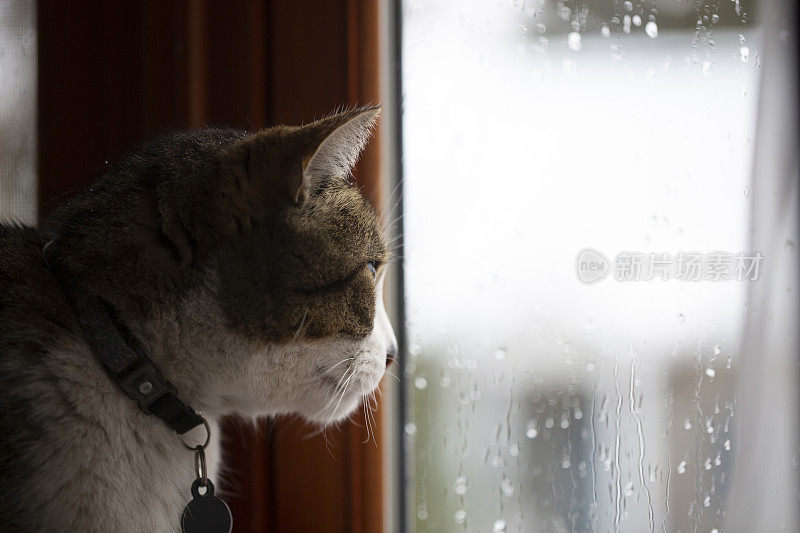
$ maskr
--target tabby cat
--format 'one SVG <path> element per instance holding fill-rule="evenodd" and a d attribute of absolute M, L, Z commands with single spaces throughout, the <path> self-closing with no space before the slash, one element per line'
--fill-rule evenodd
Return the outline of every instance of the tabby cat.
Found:
<path fill-rule="evenodd" d="M 376 107 L 344 111 L 301 127 L 281 126 L 253 133 L 214 129 L 170 134 L 131 153 L 42 221 L 40 228 L 0 224 L 0 531 L 176 531 L 195 475 L 191 456 L 173 431 L 155 417 L 146 414 L 115 385 L 94 357 L 74 310 L 43 251 L 57 241 L 60 261 L 68 269 L 76 286 L 97 296 L 182 397 L 212 424 L 223 414 L 238 413 L 248 416 L 296 413 L 324 426 L 347 417 L 376 388 L 397 348 L 381 298 L 388 250 L 373 208 L 348 178 L 378 115 Z"/>

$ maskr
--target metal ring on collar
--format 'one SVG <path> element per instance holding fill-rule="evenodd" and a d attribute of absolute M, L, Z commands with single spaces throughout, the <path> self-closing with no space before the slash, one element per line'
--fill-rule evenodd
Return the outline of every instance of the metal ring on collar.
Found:
<path fill-rule="evenodd" d="M 180 434 L 179 438 L 185 447 L 190 450 L 195 451 L 198 446 L 202 447 L 204 450 L 209 445 L 211 436 L 211 432 L 210 427 L 208 423 L 205 418 L 201 416 L 202 423 L 206 430 L 206 438 L 204 444 L 200 445 L 191 446 L 184 441 L 183 436 L 185 434 Z"/>

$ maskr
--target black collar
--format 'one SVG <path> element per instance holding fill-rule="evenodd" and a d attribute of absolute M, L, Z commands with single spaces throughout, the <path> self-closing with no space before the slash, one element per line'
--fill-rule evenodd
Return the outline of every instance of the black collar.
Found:
<path fill-rule="evenodd" d="M 77 277 L 71 273 L 60 256 L 57 240 L 52 240 L 43 249 L 45 260 L 74 310 L 94 357 L 110 378 L 129 398 L 135 401 L 144 413 L 155 415 L 180 435 L 204 423 L 203 418 L 191 407 L 179 399 L 175 388 L 161 373 L 152 361 L 147 357 L 139 344 L 130 332 L 118 318 L 111 306 L 100 297 L 80 286 Z"/>

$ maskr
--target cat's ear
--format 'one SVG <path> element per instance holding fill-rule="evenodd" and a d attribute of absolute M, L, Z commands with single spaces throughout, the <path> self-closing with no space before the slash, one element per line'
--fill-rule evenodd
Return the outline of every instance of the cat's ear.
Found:
<path fill-rule="evenodd" d="M 324 185 L 326 180 L 335 179 L 347 180 L 361 152 L 369 139 L 374 125 L 380 112 L 380 106 L 351 110 L 328 117 L 301 128 L 302 135 L 307 136 L 309 141 L 301 162 L 301 179 L 296 184 L 295 202 L 301 203 L 317 188 Z"/>

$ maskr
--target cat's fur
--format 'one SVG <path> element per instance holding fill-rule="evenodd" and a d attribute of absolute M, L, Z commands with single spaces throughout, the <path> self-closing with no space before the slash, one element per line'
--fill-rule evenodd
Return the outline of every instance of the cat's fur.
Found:
<path fill-rule="evenodd" d="M 346 417 L 378 384 L 396 344 L 381 301 L 382 267 L 374 274 L 367 262 L 382 265 L 388 251 L 372 207 L 348 181 L 349 172 L 368 137 L 377 109 L 354 109 L 302 127 L 280 127 L 249 134 L 224 129 L 172 134 L 131 154 L 43 221 L 41 229 L 0 224 L 0 531 L 175 531 L 194 476 L 192 455 L 160 420 L 146 415 L 113 384 L 93 358 L 72 309 L 44 260 L 42 249 L 57 237 L 62 258 L 82 287 L 97 293 L 110 305 L 185 400 L 211 421 L 224 414 L 272 415 L 295 412 L 324 425 Z"/>

